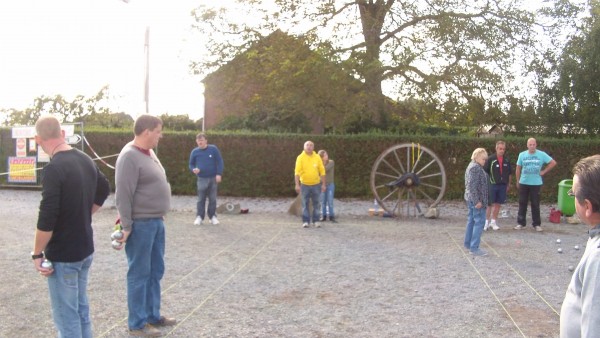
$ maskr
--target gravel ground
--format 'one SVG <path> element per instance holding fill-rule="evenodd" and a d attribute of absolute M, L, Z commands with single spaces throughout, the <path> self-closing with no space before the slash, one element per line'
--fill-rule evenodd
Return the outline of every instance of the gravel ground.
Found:
<path fill-rule="evenodd" d="M 482 247 L 490 252 L 490 256 L 473 258 L 462 247 L 466 208 L 462 202 L 446 202 L 440 205 L 440 219 L 368 217 L 366 212 L 372 203 L 358 200 L 336 200 L 339 224 L 325 223 L 322 228 L 301 229 L 300 219 L 286 213 L 293 199 L 259 199 L 219 197 L 220 204 L 230 202 L 250 210 L 249 214 L 219 215 L 220 225 L 193 226 L 195 202 L 193 197 L 173 196 L 172 213 L 167 216 L 167 269 L 163 282 L 163 314 L 178 318 L 178 326 L 162 330 L 165 336 L 182 337 L 558 337 L 560 306 L 571 275 L 568 266 L 575 266 L 581 257 L 586 241 L 585 225 L 543 223 L 545 231 L 537 234 L 531 227 L 514 231 L 516 205 L 506 205 L 511 217 L 499 219 L 501 230 L 483 233 Z M 45 280 L 35 273 L 29 259 L 40 196 L 36 191 L 0 190 L 1 209 L 0 226 L 5 235 L 0 238 L 0 267 L 4 273 L 0 277 L 0 337 L 55 337 Z M 94 216 L 96 252 L 90 278 L 89 292 L 95 337 L 127 337 L 125 287 L 126 261 L 123 252 L 111 249 L 109 237 L 116 215 L 112 195 L 104 208 Z M 541 210 L 546 220 L 551 206 L 546 204 Z"/>

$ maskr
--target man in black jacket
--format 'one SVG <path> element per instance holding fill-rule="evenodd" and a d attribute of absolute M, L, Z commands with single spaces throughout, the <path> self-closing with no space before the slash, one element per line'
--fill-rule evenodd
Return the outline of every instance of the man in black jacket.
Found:
<path fill-rule="evenodd" d="M 496 153 L 489 156 L 485 163 L 484 168 L 489 177 L 489 189 L 490 195 L 488 201 L 488 206 L 486 212 L 486 221 L 484 226 L 484 230 L 488 230 L 490 227 L 494 230 L 499 230 L 497 219 L 501 204 L 505 204 L 506 200 L 507 194 L 511 184 L 512 170 L 512 165 L 507 157 L 504 156 L 506 148 L 506 145 L 504 141 L 497 141 L 495 147 Z"/>

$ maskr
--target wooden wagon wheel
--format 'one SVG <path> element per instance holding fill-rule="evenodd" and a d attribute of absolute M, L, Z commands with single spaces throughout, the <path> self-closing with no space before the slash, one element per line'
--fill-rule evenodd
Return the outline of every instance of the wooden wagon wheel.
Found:
<path fill-rule="evenodd" d="M 429 208 L 436 207 L 442 198 L 446 187 L 446 176 L 443 164 L 436 154 L 426 147 L 413 143 L 404 143 L 390 147 L 381 153 L 373 165 L 370 177 L 370 185 L 378 204 L 391 216 L 420 216 L 425 214 Z"/>

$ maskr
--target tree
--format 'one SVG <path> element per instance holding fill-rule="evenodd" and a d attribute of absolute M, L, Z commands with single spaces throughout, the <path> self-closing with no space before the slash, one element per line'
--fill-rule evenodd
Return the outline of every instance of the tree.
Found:
<path fill-rule="evenodd" d="M 539 91 L 537 96 L 538 110 L 544 120 L 544 124 L 550 133 L 577 133 L 584 131 L 590 135 L 596 135 L 600 130 L 600 3 L 591 0 L 588 5 L 589 13 L 582 21 L 576 32 L 570 36 L 562 52 L 558 57 L 548 53 L 545 60 L 547 67 L 542 69 L 539 73 Z M 554 81 L 547 81 L 548 77 Z"/>
<path fill-rule="evenodd" d="M 284 0 L 275 1 L 276 7 L 269 10 L 265 1 L 237 1 L 247 13 L 242 19 L 227 21 L 227 11 L 202 6 L 193 12 L 199 29 L 207 39 L 207 60 L 193 63 L 194 70 L 200 74 L 230 60 L 237 54 L 278 27 L 307 37 L 313 41 L 313 49 L 331 45 L 330 52 L 343 61 L 350 74 L 361 80 L 368 103 L 362 119 L 374 119 L 384 126 L 387 119 L 383 88 L 391 83 L 396 84 L 390 91 L 398 98 L 414 98 L 432 103 L 439 109 L 443 102 L 450 101 L 456 106 L 464 104 L 481 106 L 491 97 L 502 97 L 506 86 L 514 77 L 513 65 L 531 55 L 535 35 L 532 29 L 535 19 L 532 13 L 521 8 L 518 0 L 478 0 L 468 1 L 446 0 L 421 1 L 369 0 L 340 1 Z"/>
<path fill-rule="evenodd" d="M 244 128 L 258 128 L 262 130 L 299 131 L 309 130 L 320 133 L 326 128 L 340 125 L 340 117 L 347 113 L 360 110 L 364 106 L 362 97 L 356 95 L 362 88 L 361 82 L 349 75 L 338 61 L 327 57 L 330 53 L 325 50 L 313 50 L 309 48 L 310 41 L 304 38 L 293 37 L 278 30 L 268 36 L 252 44 L 250 48 L 235 56 L 230 62 L 209 75 L 204 79 L 206 102 L 209 107 L 206 112 L 212 128 L 214 119 L 220 121 L 219 128 L 237 126 L 241 120 L 246 120 Z M 298 125 L 298 121 L 307 119 L 311 122 Z"/>
<path fill-rule="evenodd" d="M 160 117 L 163 123 L 163 128 L 172 131 L 198 130 L 201 130 L 201 119 L 199 125 L 189 118 L 189 115 L 172 115 L 162 114 Z"/>
<path fill-rule="evenodd" d="M 52 114 L 56 116 L 63 122 L 80 122 L 84 121 L 86 116 L 96 113 L 110 113 L 109 109 L 101 105 L 107 94 L 108 90 L 108 86 L 104 86 L 96 95 L 87 98 L 82 95 L 77 95 L 71 102 L 59 94 L 52 96 L 42 96 L 35 98 L 32 106 L 22 110 L 12 108 L 1 111 L 9 117 L 5 120 L 6 125 L 33 125 L 42 114 Z"/>
<path fill-rule="evenodd" d="M 82 120 L 86 126 L 96 126 L 111 129 L 109 128 L 129 129 L 133 126 L 134 122 L 133 118 L 129 115 L 125 113 L 94 112 L 82 118 Z"/>

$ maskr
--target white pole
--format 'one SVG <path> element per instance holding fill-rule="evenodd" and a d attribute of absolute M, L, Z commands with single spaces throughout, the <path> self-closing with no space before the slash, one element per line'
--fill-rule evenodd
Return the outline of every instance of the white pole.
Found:
<path fill-rule="evenodd" d="M 146 27 L 145 36 L 145 42 L 144 46 L 145 56 L 145 83 L 144 94 L 145 108 L 146 114 L 149 114 L 149 59 L 150 47 L 149 40 L 150 30 L 149 26 Z"/>

